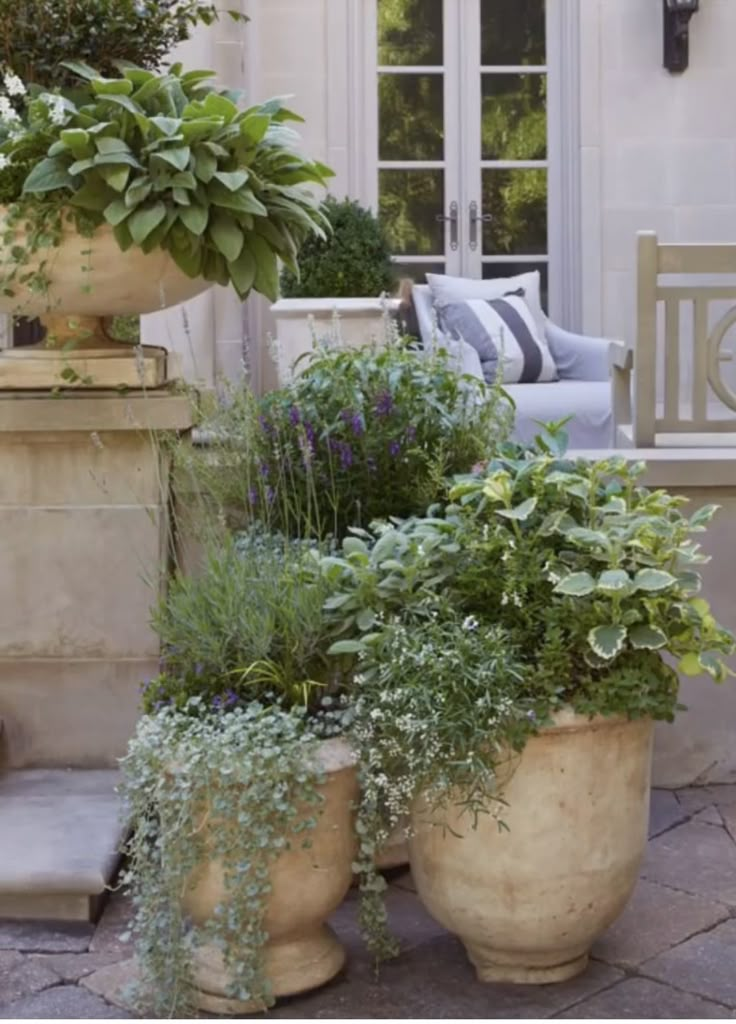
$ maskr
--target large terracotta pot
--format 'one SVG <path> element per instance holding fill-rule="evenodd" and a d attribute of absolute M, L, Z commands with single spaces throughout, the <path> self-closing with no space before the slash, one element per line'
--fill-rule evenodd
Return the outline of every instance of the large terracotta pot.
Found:
<path fill-rule="evenodd" d="M 316 757 L 327 776 L 321 791 L 324 801 L 316 828 L 307 832 L 312 847 L 303 850 L 298 839 L 275 861 L 270 870 L 271 893 L 268 899 L 264 925 L 269 937 L 264 956 L 266 973 L 275 997 L 297 994 L 318 987 L 332 978 L 344 965 L 345 951 L 325 921 L 342 901 L 350 886 L 356 846 L 352 806 L 358 795 L 355 755 L 344 740 L 334 739 L 321 743 Z M 204 945 L 197 953 L 194 971 L 198 1005 L 201 1010 L 219 1014 L 238 1014 L 258 1011 L 263 1008 L 260 1004 L 235 1000 L 226 994 L 231 980 L 219 948 Z M 211 919 L 218 904 L 228 903 L 221 862 L 213 861 L 203 865 L 196 873 L 184 898 L 185 910 L 196 924 L 203 925 Z M 304 808 L 304 817 L 312 816 L 315 808 Z"/>
<path fill-rule="evenodd" d="M 134 246 L 122 253 L 108 224 L 99 226 L 90 239 L 80 236 L 71 224 L 65 222 L 60 246 L 35 253 L 21 273 L 34 271 L 43 260 L 50 287 L 46 293 L 36 294 L 20 283 L 13 283 L 14 297 L 0 295 L 0 312 L 29 316 L 52 314 L 99 317 L 118 315 L 151 313 L 195 297 L 212 285 L 202 278 L 190 279 L 177 266 L 169 254 L 159 248 L 147 255 Z M 0 270 L 15 262 L 10 252 L 12 245 L 25 245 L 25 233 L 19 229 L 11 246 L 0 243 Z M 0 206 L 0 239 L 4 236 L 6 208 Z"/>
<path fill-rule="evenodd" d="M 499 809 L 499 818 L 509 827 L 507 832 L 492 815 L 481 815 L 474 830 L 471 819 L 454 804 L 444 812 L 434 812 L 434 822 L 444 821 L 456 834 L 431 823 L 432 813 L 421 795 L 413 806 L 410 854 L 413 875 L 419 894 L 432 916 L 461 939 L 482 982 L 546 983 L 565 980 L 585 969 L 591 944 L 622 912 L 636 883 L 647 836 L 652 737 L 650 720 L 629 721 L 621 717 L 588 719 L 566 710 L 555 717 L 555 724 L 529 741 L 521 756 L 513 759 L 500 787 L 508 806 Z"/>

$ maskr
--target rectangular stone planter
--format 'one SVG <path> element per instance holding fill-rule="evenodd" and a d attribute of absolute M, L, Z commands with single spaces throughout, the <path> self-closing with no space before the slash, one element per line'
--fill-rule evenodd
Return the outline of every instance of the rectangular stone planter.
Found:
<path fill-rule="evenodd" d="M 386 329 L 383 321 L 387 314 L 394 313 L 398 308 L 398 300 L 375 298 L 292 298 L 280 300 L 271 307 L 276 323 L 278 374 L 280 382 L 288 379 L 297 360 L 313 349 L 315 340 L 352 347 L 385 340 Z"/>

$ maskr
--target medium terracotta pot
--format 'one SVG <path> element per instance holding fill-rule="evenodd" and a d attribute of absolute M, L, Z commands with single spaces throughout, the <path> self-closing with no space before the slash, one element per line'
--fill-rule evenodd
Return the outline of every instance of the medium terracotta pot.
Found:
<path fill-rule="evenodd" d="M 499 787 L 508 807 L 499 807 L 498 816 L 481 815 L 474 830 L 472 819 L 454 804 L 433 816 L 421 795 L 412 809 L 411 866 L 418 893 L 433 916 L 461 939 L 481 982 L 545 983 L 565 980 L 585 969 L 591 944 L 622 912 L 636 883 L 647 836 L 652 739 L 651 720 L 630 721 L 621 717 L 588 719 L 566 710 L 555 717 L 555 725 L 532 737 L 521 755 L 511 760 Z M 438 826 L 440 819 L 461 837 Z M 508 826 L 508 831 L 499 827 L 498 818 Z"/>
<path fill-rule="evenodd" d="M 65 222 L 60 246 L 34 253 L 22 273 L 35 270 L 43 260 L 50 285 L 47 293 L 36 294 L 20 283 L 13 283 L 14 297 L 0 295 L 0 312 L 34 317 L 49 313 L 97 317 L 150 313 L 190 299 L 212 286 L 202 278 L 191 279 L 181 271 L 167 252 L 158 248 L 149 254 L 134 246 L 124 252 L 120 250 L 110 226 L 105 224 L 97 228 L 90 239 L 79 235 L 71 224 Z M 12 245 L 25 245 L 25 233 L 19 229 L 11 246 L 0 243 L 0 273 L 15 262 L 11 254 Z M 6 207 L 0 207 L 0 239 L 5 231 Z"/>
<path fill-rule="evenodd" d="M 326 983 L 341 969 L 345 960 L 345 951 L 325 921 L 342 901 L 350 886 L 356 846 L 352 807 L 358 795 L 355 755 L 345 741 L 333 738 L 319 745 L 316 761 L 326 774 L 326 780 L 320 791 L 325 798 L 316 828 L 308 832 L 311 848 L 303 849 L 297 837 L 292 848 L 279 856 L 270 869 L 271 892 L 267 904 L 264 926 L 269 938 L 264 954 L 265 970 L 275 997 L 298 994 Z M 201 1010 L 221 1014 L 242 1014 L 264 1009 L 260 1003 L 237 1001 L 227 994 L 231 979 L 218 948 L 207 945 L 197 951 L 194 970 L 197 1004 Z M 212 917 L 218 904 L 227 903 L 221 863 L 213 860 L 198 870 L 184 898 L 185 910 L 196 924 L 203 925 Z M 314 808 L 305 808 L 304 817 L 313 816 Z"/>

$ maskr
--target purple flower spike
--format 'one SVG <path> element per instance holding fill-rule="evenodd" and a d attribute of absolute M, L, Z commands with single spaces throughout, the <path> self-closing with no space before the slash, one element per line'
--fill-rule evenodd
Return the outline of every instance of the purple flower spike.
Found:
<path fill-rule="evenodd" d="M 353 463 L 353 453 L 349 444 L 343 443 L 340 447 L 340 463 L 342 469 L 349 469 Z"/>
<path fill-rule="evenodd" d="M 229 689 L 226 694 L 225 701 L 225 706 L 231 707 L 238 702 L 239 698 L 237 694 L 231 689 Z"/>
<path fill-rule="evenodd" d="M 265 479 L 269 477 L 269 468 L 268 463 L 260 462 L 258 468 L 260 476 Z"/>
<path fill-rule="evenodd" d="M 274 488 L 269 486 L 266 492 L 266 499 L 269 504 L 272 503 L 275 497 L 275 492 Z"/>
<path fill-rule="evenodd" d="M 251 504 L 255 505 L 258 500 L 258 491 L 254 488 L 250 488 L 248 492 L 248 499 Z"/>
<path fill-rule="evenodd" d="M 376 412 L 379 416 L 389 416 L 392 412 L 394 408 L 394 404 L 392 396 L 389 391 L 384 391 L 379 394 L 377 399 L 375 408 Z"/>
<path fill-rule="evenodd" d="M 416 427 L 413 425 L 409 425 L 406 429 L 406 437 L 409 443 L 413 442 L 416 437 Z"/>
<path fill-rule="evenodd" d="M 389 443 L 389 453 L 392 458 L 398 456 L 401 450 L 401 446 L 400 441 L 394 440 Z"/>
<path fill-rule="evenodd" d="M 300 412 L 297 406 L 291 406 L 289 413 L 289 418 L 290 422 L 293 426 L 297 426 L 301 421 L 301 417 Z"/>
<path fill-rule="evenodd" d="M 203 674 L 204 670 L 204 666 L 201 662 L 196 662 L 194 668 L 195 676 L 199 677 Z"/>
<path fill-rule="evenodd" d="M 212 703 L 213 708 L 217 710 L 221 710 L 223 703 L 222 698 L 219 694 L 213 698 Z"/>

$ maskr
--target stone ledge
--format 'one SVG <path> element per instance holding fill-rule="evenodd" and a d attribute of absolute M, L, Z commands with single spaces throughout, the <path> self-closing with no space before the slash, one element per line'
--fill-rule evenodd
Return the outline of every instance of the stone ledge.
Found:
<path fill-rule="evenodd" d="M 125 832 L 121 819 L 121 804 L 114 788 L 120 776 L 113 770 L 26 770 L 9 772 L 0 779 L 0 908 L 18 918 L 42 916 L 70 920 L 88 919 L 115 872 L 120 858 L 119 848 Z"/>
<path fill-rule="evenodd" d="M 192 426 L 193 412 L 191 400 L 183 395 L 170 393 L 131 391 L 122 395 L 89 390 L 84 392 L 66 392 L 53 396 L 48 391 L 32 392 L 0 392 L 0 434 L 5 433 L 132 431 L 186 431 Z"/>

